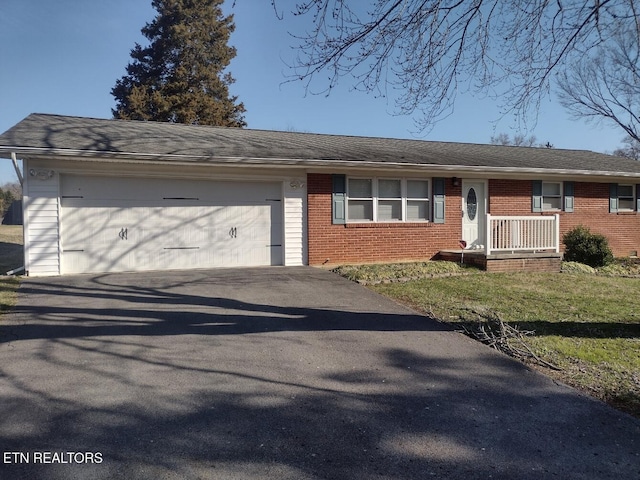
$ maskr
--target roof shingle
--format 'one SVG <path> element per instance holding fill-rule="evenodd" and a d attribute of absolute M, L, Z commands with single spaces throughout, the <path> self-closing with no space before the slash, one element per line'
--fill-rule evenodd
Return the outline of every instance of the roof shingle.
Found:
<path fill-rule="evenodd" d="M 588 174 L 622 173 L 640 177 L 640 162 L 584 150 L 569 150 L 473 144 L 400 139 L 345 136 L 148 122 L 99 119 L 42 114 L 32 114 L 0 136 L 0 155 L 15 152 L 20 155 L 77 154 L 84 158 L 126 155 L 154 156 L 191 161 L 215 161 L 221 159 L 260 159 L 274 164 L 286 160 L 295 160 L 308 163 L 320 161 L 359 164 L 401 164 L 419 166 L 480 167 L 526 171 L 578 171 Z"/>

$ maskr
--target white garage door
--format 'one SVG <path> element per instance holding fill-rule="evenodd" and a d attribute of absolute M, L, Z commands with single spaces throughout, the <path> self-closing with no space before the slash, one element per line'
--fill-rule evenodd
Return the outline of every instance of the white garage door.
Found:
<path fill-rule="evenodd" d="M 61 261 L 62 273 L 77 273 L 274 265 L 282 265 L 282 196 L 280 183 L 244 182 L 222 182 L 158 179 L 69 176 L 61 177 Z"/>

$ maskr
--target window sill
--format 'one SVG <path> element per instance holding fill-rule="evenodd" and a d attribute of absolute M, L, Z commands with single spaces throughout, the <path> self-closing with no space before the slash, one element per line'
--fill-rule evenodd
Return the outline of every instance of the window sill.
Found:
<path fill-rule="evenodd" d="M 615 213 L 617 213 L 617 215 L 636 215 L 637 213 L 636 211 L 632 210 L 619 210 Z"/>
<path fill-rule="evenodd" d="M 345 224 L 345 228 L 419 228 L 431 225 L 434 223 L 429 221 L 404 222 L 399 221 L 395 222 L 349 222 Z"/>

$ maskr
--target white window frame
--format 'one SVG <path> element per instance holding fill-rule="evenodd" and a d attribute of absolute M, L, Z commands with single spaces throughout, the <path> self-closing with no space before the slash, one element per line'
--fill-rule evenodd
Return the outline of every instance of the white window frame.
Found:
<path fill-rule="evenodd" d="M 376 191 L 377 183 L 374 178 L 368 177 L 349 177 L 346 179 L 347 189 L 347 200 L 345 208 L 347 220 L 348 222 L 349 216 L 349 203 L 351 200 L 356 201 L 371 201 L 372 205 L 372 219 L 356 219 L 352 221 L 356 223 L 360 223 L 375 222 L 376 216 Z M 371 197 L 350 197 L 350 184 L 351 180 L 371 180 Z"/>
<path fill-rule="evenodd" d="M 423 223 L 431 221 L 432 219 L 431 207 L 432 183 L 430 179 L 420 178 L 406 178 L 403 184 L 405 189 L 403 192 L 403 218 L 406 222 L 413 223 Z M 413 201 L 414 202 L 423 202 L 426 204 L 427 218 L 410 220 L 407 218 L 408 204 Z M 427 183 L 427 197 L 409 197 L 408 181 L 421 181 Z"/>
<path fill-rule="evenodd" d="M 427 223 L 431 222 L 432 186 L 432 179 L 421 177 L 417 178 L 405 177 L 371 177 L 353 176 L 346 179 L 347 186 L 346 205 L 345 209 L 347 218 L 347 223 Z M 349 215 L 349 201 L 367 201 L 372 199 L 372 220 L 366 219 L 351 219 Z M 401 209 L 401 219 L 379 219 L 379 201 L 400 201 Z M 400 180 L 401 197 L 397 198 L 381 198 L 379 195 L 379 181 L 383 180 Z M 372 198 L 354 197 L 350 196 L 350 180 L 371 180 L 372 190 Z M 428 214 L 428 218 L 407 220 L 407 206 L 409 201 L 419 201 L 425 203 Z M 425 182 L 427 186 L 427 197 L 423 198 L 408 197 L 407 180 Z"/>
<path fill-rule="evenodd" d="M 542 211 L 561 211 L 563 202 L 563 182 L 559 181 L 542 181 Z M 559 195 L 545 195 L 545 186 L 550 184 L 559 185 Z M 545 198 L 559 198 L 559 207 L 555 208 L 551 208 L 545 207 Z"/>
<path fill-rule="evenodd" d="M 401 178 L 382 177 L 373 179 L 374 187 L 374 220 L 378 223 L 385 223 L 402 222 L 405 218 L 404 207 L 406 199 L 405 198 L 405 181 Z M 388 219 L 380 220 L 379 217 L 380 208 L 380 203 L 385 201 L 400 202 L 400 219 Z M 380 197 L 379 181 L 400 181 L 400 197 Z"/>
<path fill-rule="evenodd" d="M 635 211 L 636 200 L 635 196 L 635 192 L 636 188 L 634 184 L 618 184 L 617 190 L 618 192 L 618 211 L 628 212 Z M 621 187 L 629 187 L 631 190 L 631 196 L 625 195 L 624 196 L 620 194 Z M 627 201 L 631 200 L 631 208 L 623 207 L 621 201 L 623 199 Z"/>

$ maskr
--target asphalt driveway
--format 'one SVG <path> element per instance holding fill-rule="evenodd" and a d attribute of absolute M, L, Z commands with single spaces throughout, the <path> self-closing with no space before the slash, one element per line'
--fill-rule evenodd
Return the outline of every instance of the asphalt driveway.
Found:
<path fill-rule="evenodd" d="M 258 479 L 605 479 L 640 478 L 640 422 L 534 372 L 512 360 L 364 288 L 320 269 L 275 268 L 104 275 L 24 280 L 15 310 L 0 321 L 0 478 L 55 479 Z"/>

